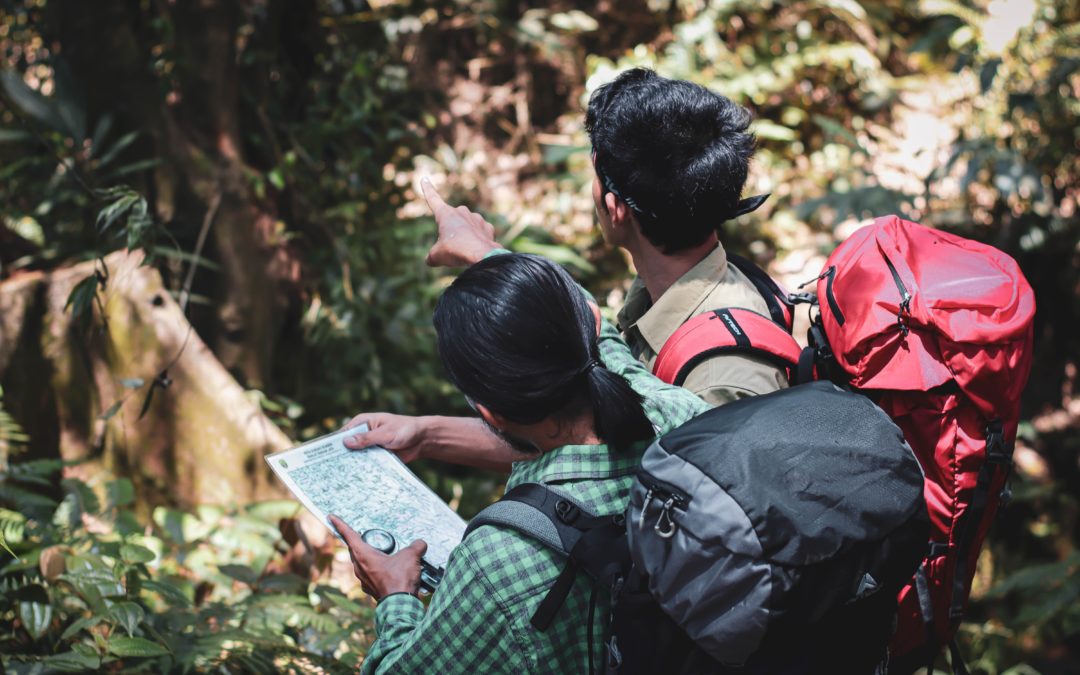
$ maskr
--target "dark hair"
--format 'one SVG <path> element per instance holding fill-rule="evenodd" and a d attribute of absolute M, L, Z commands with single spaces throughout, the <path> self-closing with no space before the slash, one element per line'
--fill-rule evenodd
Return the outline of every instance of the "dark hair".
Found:
<path fill-rule="evenodd" d="M 745 108 L 699 85 L 690 82 L 664 78 L 647 69 L 637 68 L 621 73 L 615 80 L 597 89 L 590 98 L 585 123 L 595 154 L 595 167 L 605 191 L 613 192 L 632 208 L 646 238 L 667 254 L 701 244 L 721 223 L 739 214 L 740 197 L 747 177 L 749 161 L 755 149 L 755 136 L 747 131 L 752 117 Z"/>
<path fill-rule="evenodd" d="M 491 256 L 470 267 L 449 286 L 437 303 L 434 316 L 440 355 L 450 378 L 462 393 L 511 421 L 530 425 L 554 415 L 571 418 L 591 403 L 596 435 L 616 449 L 656 435 L 643 409 L 641 396 L 621 377 L 600 364 L 595 319 L 583 293 L 564 269 L 543 257 L 525 254 L 503 254 Z"/>

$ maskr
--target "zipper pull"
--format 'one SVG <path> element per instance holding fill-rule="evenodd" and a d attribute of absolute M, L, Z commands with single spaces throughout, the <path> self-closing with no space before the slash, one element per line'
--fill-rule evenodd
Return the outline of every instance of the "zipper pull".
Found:
<path fill-rule="evenodd" d="M 649 488 L 647 491 L 638 520 L 638 527 L 639 531 L 643 530 L 646 511 L 652 499 L 653 493 L 653 488 Z"/>
<path fill-rule="evenodd" d="M 667 499 L 663 506 L 657 521 L 654 526 L 654 530 L 659 537 L 666 539 L 672 537 L 675 531 L 675 524 L 671 518 L 670 512 L 675 502 L 675 497 L 673 496 Z"/>
<path fill-rule="evenodd" d="M 801 289 L 810 284 L 815 283 L 831 275 L 835 272 L 835 266 L 830 266 L 816 277 L 800 284 L 797 288 Z"/>

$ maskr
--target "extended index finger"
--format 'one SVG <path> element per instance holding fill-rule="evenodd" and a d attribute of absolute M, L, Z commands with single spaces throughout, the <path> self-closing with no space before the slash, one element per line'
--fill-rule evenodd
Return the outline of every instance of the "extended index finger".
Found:
<path fill-rule="evenodd" d="M 445 202 L 429 179 L 425 178 L 421 181 L 422 191 L 426 201 L 433 214 L 437 216 L 442 212 L 452 208 L 450 205 Z"/>

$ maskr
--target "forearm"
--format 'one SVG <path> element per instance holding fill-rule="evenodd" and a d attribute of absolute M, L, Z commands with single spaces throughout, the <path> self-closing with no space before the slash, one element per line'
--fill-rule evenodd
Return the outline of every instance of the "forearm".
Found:
<path fill-rule="evenodd" d="M 513 462 L 529 458 L 511 447 L 487 428 L 480 418 L 436 416 L 421 417 L 424 438 L 421 448 L 421 457 L 444 462 L 491 470 L 509 474 Z"/>

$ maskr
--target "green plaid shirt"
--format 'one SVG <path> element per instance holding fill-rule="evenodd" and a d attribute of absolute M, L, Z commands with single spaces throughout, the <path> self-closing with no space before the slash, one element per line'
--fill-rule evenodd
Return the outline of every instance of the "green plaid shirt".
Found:
<path fill-rule="evenodd" d="M 363 664 L 362 673 L 588 673 L 588 607 L 592 584 L 582 573 L 547 632 L 535 631 L 528 621 L 562 569 L 565 560 L 552 551 L 518 533 L 495 526 L 483 526 L 452 551 L 443 579 L 426 612 L 420 600 L 408 594 L 394 594 L 381 600 L 375 611 L 377 638 Z M 630 483 L 647 443 L 619 454 L 602 445 L 565 445 L 534 460 L 515 463 L 506 488 L 526 482 L 539 482 L 556 486 L 599 515 L 619 513 L 627 507 Z M 625 377 L 644 399 L 646 413 L 662 435 L 710 407 L 690 392 L 657 380 L 634 358 L 614 327 L 604 321 L 600 338 L 601 359 L 608 369 Z M 596 670 L 602 671 L 603 641 L 609 606 L 605 593 L 597 595 L 592 641 Z"/>

